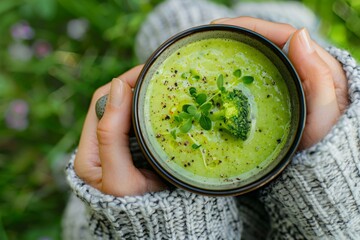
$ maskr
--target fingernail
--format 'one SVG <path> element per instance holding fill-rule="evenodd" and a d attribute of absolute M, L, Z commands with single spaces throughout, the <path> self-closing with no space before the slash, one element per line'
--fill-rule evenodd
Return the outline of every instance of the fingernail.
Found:
<path fill-rule="evenodd" d="M 310 38 L 308 31 L 304 28 L 300 30 L 299 34 L 299 38 L 302 46 L 307 53 L 311 53 L 315 51 L 315 49 Z"/>
<path fill-rule="evenodd" d="M 95 108 L 96 112 L 96 114 L 99 120 L 101 119 L 105 111 L 106 106 L 108 99 L 108 95 L 105 95 L 103 96 L 97 100 Z"/>
<path fill-rule="evenodd" d="M 109 98 L 109 102 L 111 105 L 119 107 L 122 104 L 124 95 L 125 91 L 124 93 L 125 88 L 124 87 L 124 83 L 121 79 L 117 78 L 114 78 L 111 83 L 110 94 Z"/>
<path fill-rule="evenodd" d="M 219 24 L 224 22 L 232 18 L 218 18 L 220 19 L 216 19 L 212 21 L 211 20 L 211 24 Z"/>
<path fill-rule="evenodd" d="M 291 40 L 293 36 L 293 32 L 289 37 L 282 49 L 283 53 L 284 52 L 287 56 L 289 52 L 289 48 Z"/>

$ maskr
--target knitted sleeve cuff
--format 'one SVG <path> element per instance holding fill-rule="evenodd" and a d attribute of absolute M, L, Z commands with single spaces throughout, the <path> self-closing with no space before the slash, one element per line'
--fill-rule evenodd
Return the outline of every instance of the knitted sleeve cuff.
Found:
<path fill-rule="evenodd" d="M 273 221 L 273 230 L 286 238 L 287 234 L 295 235 L 290 229 L 295 230 L 301 235 L 307 238 L 322 237 L 333 237 L 337 239 L 347 239 L 360 238 L 360 67 L 356 65 L 356 61 L 346 52 L 330 46 L 327 51 L 332 55 L 342 64 L 348 80 L 350 105 L 338 122 L 324 139 L 313 147 L 296 154 L 291 163 L 276 181 L 262 191 L 262 198 Z"/>
<path fill-rule="evenodd" d="M 67 179 L 70 186 L 76 195 L 84 202 L 87 207 L 89 215 L 88 217 L 91 234 L 100 239 L 111 239 L 115 238 L 126 239 L 209 239 L 234 239 L 240 236 L 242 230 L 242 226 L 234 198 L 228 197 L 210 197 L 202 196 L 178 189 L 171 191 L 165 191 L 153 193 L 148 193 L 142 196 L 117 197 L 104 194 L 88 185 L 75 174 L 74 167 L 75 152 L 66 168 Z"/>

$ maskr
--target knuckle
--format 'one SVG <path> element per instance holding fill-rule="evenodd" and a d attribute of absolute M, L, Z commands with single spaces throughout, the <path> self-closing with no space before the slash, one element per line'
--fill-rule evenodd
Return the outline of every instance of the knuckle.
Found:
<path fill-rule="evenodd" d="M 289 29 L 290 30 L 296 31 L 297 29 L 293 26 L 290 24 L 286 23 L 282 23 L 282 27 L 283 25 L 284 27 Z"/>
<path fill-rule="evenodd" d="M 98 124 L 97 129 L 97 135 L 99 144 L 103 146 L 107 146 L 111 145 L 114 141 L 116 136 L 115 135 L 114 130 L 113 132 L 109 126 L 110 125 L 104 124 L 105 123 L 100 121 Z"/>

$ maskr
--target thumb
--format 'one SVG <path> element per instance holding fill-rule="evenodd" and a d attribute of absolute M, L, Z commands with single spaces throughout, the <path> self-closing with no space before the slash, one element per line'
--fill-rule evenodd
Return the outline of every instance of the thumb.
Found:
<path fill-rule="evenodd" d="M 132 92 L 130 86 L 125 82 L 119 78 L 114 78 L 111 83 L 110 91 L 104 114 L 98 124 L 98 128 L 97 130 L 99 143 L 103 146 L 112 145 L 116 142 L 124 146 L 128 146 L 128 139 L 127 134 L 129 133 L 131 122 L 130 123 L 131 107 L 131 100 Z"/>
<path fill-rule="evenodd" d="M 136 195 L 143 194 L 149 191 L 159 191 L 165 189 L 165 186 L 156 175 L 136 168 L 133 163 L 129 145 L 129 138 L 128 134 L 131 126 L 131 119 L 132 91 L 130 85 L 118 78 L 114 78 L 111 83 L 109 98 L 104 114 L 98 125 L 97 131 L 99 146 L 99 154 L 101 162 L 102 172 L 102 182 L 101 189 L 104 193 L 117 196 Z"/>
<path fill-rule="evenodd" d="M 128 181 L 132 179 L 139 181 L 143 180 L 142 174 L 134 167 L 129 147 L 129 141 L 128 134 L 130 129 L 131 119 L 131 100 L 132 92 L 130 86 L 125 82 L 118 78 L 114 78 L 111 83 L 109 97 L 103 117 L 98 123 L 97 132 L 99 147 L 99 154 L 101 162 L 102 172 L 102 191 L 108 194 L 121 195 L 130 192 L 126 187 L 132 188 L 132 183 L 136 184 L 136 181 Z M 120 184 L 122 187 L 118 188 Z"/>
<path fill-rule="evenodd" d="M 301 29 L 294 33 L 290 42 L 289 51 L 289 57 L 300 76 L 305 94 L 307 107 L 307 118 L 303 136 L 300 144 L 300 148 L 307 148 L 321 140 L 329 131 L 336 121 L 340 114 L 335 91 L 334 81 L 331 70 L 316 51 L 314 42 L 310 38 L 306 29 Z"/>

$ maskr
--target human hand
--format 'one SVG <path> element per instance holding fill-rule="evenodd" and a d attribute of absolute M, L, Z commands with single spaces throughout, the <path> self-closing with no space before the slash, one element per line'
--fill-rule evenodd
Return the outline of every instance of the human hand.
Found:
<path fill-rule="evenodd" d="M 166 188 L 157 175 L 149 170 L 136 168 L 133 163 L 129 146 L 129 133 L 131 125 L 131 121 L 132 87 L 134 87 L 136 80 L 143 66 L 138 66 L 115 78 L 104 86 L 96 90 L 93 96 L 84 124 L 75 160 L 74 167 L 76 174 L 87 183 L 106 194 L 122 197 L 122 196 L 139 195 L 152 191 L 159 191 Z M 104 115 L 99 122 L 95 112 L 95 105 L 97 100 L 108 93 L 109 95 Z"/>
<path fill-rule="evenodd" d="M 298 30 L 287 24 L 275 23 L 249 17 L 240 17 L 236 18 L 227 18 L 215 20 L 211 23 L 234 25 L 246 28 L 256 32 L 264 36 L 281 48 L 282 48 L 290 37 L 288 56 L 300 76 L 306 99 L 307 111 L 307 117 L 304 132 L 300 144 L 299 149 L 305 149 L 315 144 L 324 138 L 337 121 L 348 105 L 347 80 L 341 64 L 326 51 L 311 39 L 306 29 L 302 29 Z"/>

